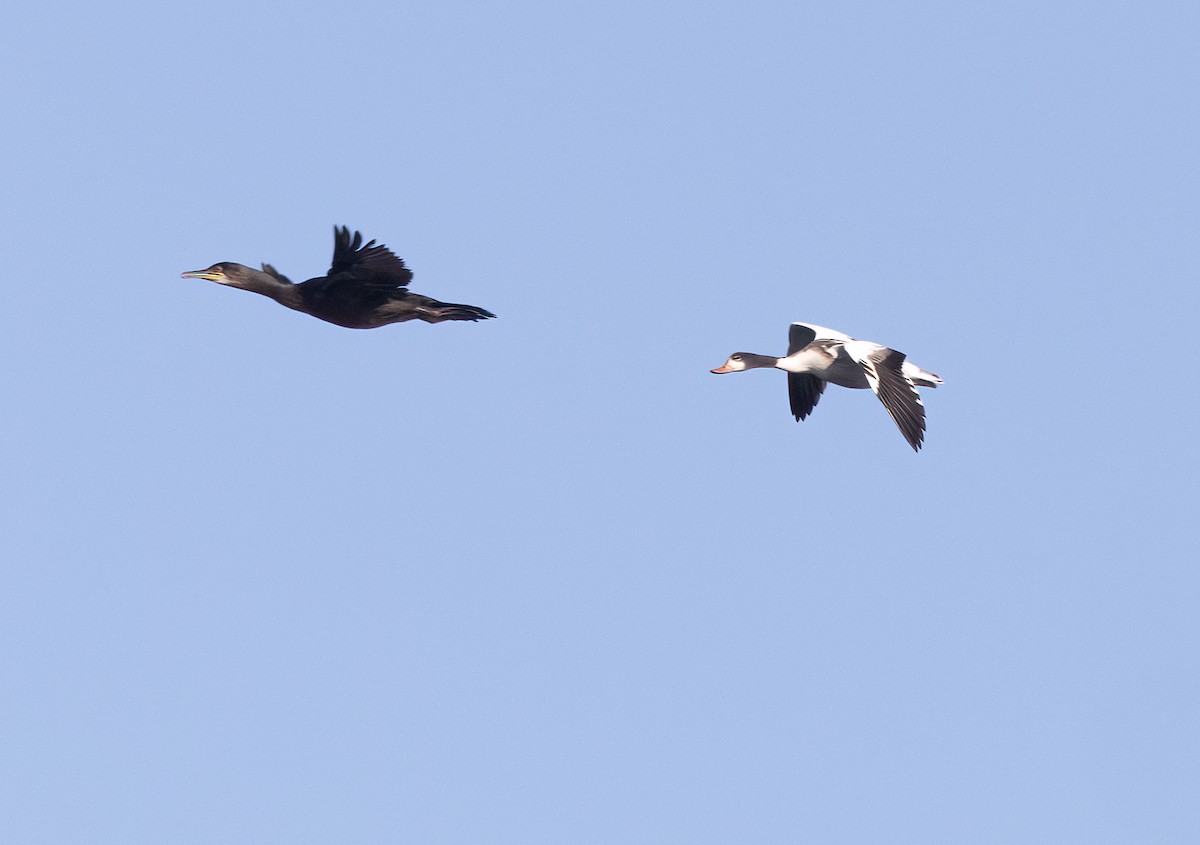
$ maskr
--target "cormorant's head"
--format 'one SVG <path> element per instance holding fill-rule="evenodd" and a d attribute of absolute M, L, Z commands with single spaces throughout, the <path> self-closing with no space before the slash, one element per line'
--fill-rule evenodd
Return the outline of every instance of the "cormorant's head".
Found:
<path fill-rule="evenodd" d="M 246 282 L 255 271 L 243 265 L 230 262 L 224 262 L 215 264 L 203 270 L 184 272 L 181 278 L 199 278 L 235 287 L 244 287 Z"/>

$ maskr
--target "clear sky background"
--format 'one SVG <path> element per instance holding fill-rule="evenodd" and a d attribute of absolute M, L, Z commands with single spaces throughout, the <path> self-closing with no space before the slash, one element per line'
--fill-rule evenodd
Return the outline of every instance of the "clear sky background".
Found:
<path fill-rule="evenodd" d="M 1200 842 L 1200 592 L 1194 336 L 1200 301 L 1200 10 L 1191 2 L 862 3 L 437 2 L 390 4 L 9 4 L 0 36 L 2 479 L 0 606 L 0 840 L 16 843 L 1059 843 Z M 297 281 L 327 270 L 335 223 L 389 244 L 415 268 L 414 291 L 494 310 L 495 321 L 345 330 L 180 273 L 219 261 L 270 262 Z M 832 389 L 803 425 L 791 420 L 783 374 L 709 375 L 733 350 L 783 354 L 791 320 L 811 321 L 896 347 L 947 381 L 926 394 L 928 445 L 915 455 L 870 393 Z"/>

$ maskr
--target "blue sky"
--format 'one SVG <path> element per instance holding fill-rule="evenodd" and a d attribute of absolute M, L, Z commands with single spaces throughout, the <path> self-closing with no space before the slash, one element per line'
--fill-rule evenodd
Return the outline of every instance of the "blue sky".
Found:
<path fill-rule="evenodd" d="M 451 2 L 283 8 L 277 4 L 14 4 L 0 33 L 4 373 L 0 595 L 0 839 L 12 842 L 846 843 L 1191 842 L 1200 837 L 1196 412 L 1189 345 L 1198 308 L 1200 11 L 1188 3 L 643 3 Z M 272 263 L 296 280 L 325 272 L 337 223 L 388 243 L 415 268 L 415 291 L 494 310 L 497 321 L 348 331 L 179 273 L 223 260 Z M 807 320 L 896 347 L 947 381 L 927 394 L 927 448 L 916 456 L 869 393 L 831 389 L 806 423 L 791 420 L 783 374 L 709 375 L 734 350 L 782 354 L 790 321 Z"/>

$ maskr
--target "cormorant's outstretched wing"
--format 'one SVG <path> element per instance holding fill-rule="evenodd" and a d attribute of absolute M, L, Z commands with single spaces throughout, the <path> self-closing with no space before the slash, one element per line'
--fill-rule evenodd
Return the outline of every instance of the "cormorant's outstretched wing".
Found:
<path fill-rule="evenodd" d="M 819 400 L 826 385 L 825 381 L 810 374 L 804 373 L 788 373 L 788 383 L 791 412 L 797 421 L 803 420 L 812 412 Z"/>
<path fill-rule="evenodd" d="M 335 227 L 335 246 L 332 264 L 327 276 L 328 282 L 336 284 L 349 284 L 383 288 L 393 288 L 406 287 L 411 281 L 414 273 L 390 249 L 371 240 L 364 245 L 361 233 L 356 230 L 352 236 L 348 227 Z"/>
<path fill-rule="evenodd" d="M 906 355 L 893 349 L 856 341 L 845 345 L 846 352 L 862 366 L 870 386 L 879 398 L 905 438 L 915 451 L 919 451 L 922 445 L 925 429 L 925 411 L 916 386 L 903 372 L 902 367 Z"/>
<path fill-rule="evenodd" d="M 263 271 L 264 271 L 278 280 L 287 284 L 291 284 L 291 280 L 276 270 L 272 265 L 265 263 L 261 264 Z"/>

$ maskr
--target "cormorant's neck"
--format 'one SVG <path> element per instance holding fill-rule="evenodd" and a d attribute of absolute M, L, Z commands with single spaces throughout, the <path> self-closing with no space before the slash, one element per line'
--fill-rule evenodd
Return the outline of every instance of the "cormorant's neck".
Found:
<path fill-rule="evenodd" d="M 232 286 L 267 296 L 287 307 L 299 310 L 301 306 L 301 300 L 299 292 L 294 284 L 282 281 L 265 272 L 251 270 L 236 280 Z"/>

